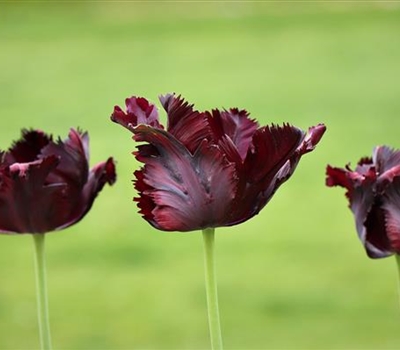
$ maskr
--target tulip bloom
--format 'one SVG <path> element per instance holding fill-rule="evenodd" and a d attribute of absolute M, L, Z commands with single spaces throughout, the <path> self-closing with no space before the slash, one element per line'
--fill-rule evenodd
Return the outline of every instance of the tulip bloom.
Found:
<path fill-rule="evenodd" d="M 135 199 L 144 218 L 157 229 L 168 231 L 188 231 L 234 225 L 245 221 L 257 214 L 267 203 L 281 184 L 288 180 L 294 171 L 302 155 L 313 150 L 325 131 L 325 126 L 321 124 L 310 128 L 308 133 L 288 124 L 259 127 L 258 123 L 249 117 L 247 112 L 236 108 L 220 111 L 216 109 L 211 112 L 198 112 L 179 96 L 168 94 L 159 98 L 168 116 L 168 125 L 166 131 L 159 121 L 157 108 L 142 97 L 133 97 L 126 99 L 126 113 L 119 106 L 115 107 L 111 119 L 130 130 L 134 135 L 134 140 L 147 143 L 139 146 L 135 153 L 137 160 L 146 164 L 141 169 L 135 172 L 135 187 L 140 196 Z"/>
<path fill-rule="evenodd" d="M 185 231 L 203 230 L 205 254 L 206 288 L 212 349 L 222 349 L 222 342 L 219 317 L 214 259 L 214 227 L 231 226 L 245 221 L 257 214 L 266 205 L 280 185 L 292 175 L 302 155 L 313 150 L 325 131 L 325 126 L 321 124 L 311 128 L 307 134 L 301 130 L 288 124 L 260 127 L 256 121 L 250 118 L 246 111 L 235 108 L 227 110 L 197 111 L 179 96 L 168 94 L 159 98 L 168 116 L 168 122 L 166 130 L 159 121 L 157 108 L 143 97 L 126 98 L 126 113 L 119 106 L 115 107 L 110 119 L 131 131 L 135 141 L 143 142 L 135 153 L 136 159 L 145 165 L 135 173 L 135 187 L 140 196 L 135 199 L 145 220 L 158 229 L 166 231 Z"/>
<path fill-rule="evenodd" d="M 19 234 L 30 233 L 34 236 L 40 336 L 43 349 L 51 349 L 51 343 L 48 316 L 48 312 L 44 252 L 44 233 L 65 228 L 72 225 L 81 220 L 91 207 L 96 196 L 106 183 L 113 184 L 116 178 L 114 162 L 112 158 L 98 164 L 89 170 L 89 159 L 88 134 L 71 128 L 68 138 L 64 141 L 59 140 L 54 142 L 51 136 L 47 135 L 41 131 L 29 130 L 23 130 L 21 139 L 13 144 L 7 152 L 0 152 L 0 233 L 13 234 Z"/>
<path fill-rule="evenodd" d="M 346 196 L 349 200 L 350 208 L 354 214 L 358 235 L 370 258 L 383 258 L 395 254 L 400 254 L 400 152 L 384 146 L 379 146 L 374 149 L 372 158 L 362 158 L 353 172 L 349 166 L 339 168 L 327 167 L 327 186 L 340 186 L 346 188 Z"/>
<path fill-rule="evenodd" d="M 37 234 L 61 229 L 72 225 L 81 220 L 91 207 L 96 196 L 106 183 L 113 184 L 115 180 L 115 168 L 112 157 L 89 170 L 88 134 L 71 129 L 67 140 L 54 142 L 51 137 L 40 131 L 22 131 L 22 140 L 16 141 L 7 152 L 1 152 L 0 169 L 0 232 L 7 233 L 30 233 Z"/>

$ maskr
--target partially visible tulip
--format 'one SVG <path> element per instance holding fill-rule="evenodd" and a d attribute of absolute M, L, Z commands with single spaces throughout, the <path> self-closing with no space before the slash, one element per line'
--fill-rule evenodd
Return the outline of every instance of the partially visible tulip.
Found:
<path fill-rule="evenodd" d="M 33 234 L 35 245 L 35 255 L 37 286 L 39 324 L 42 349 L 51 349 L 51 344 L 48 314 L 48 308 L 44 251 L 44 241 L 45 233 L 65 228 L 74 224 L 81 220 L 90 209 L 97 195 L 107 182 L 110 186 L 116 181 L 115 165 L 112 157 L 89 170 L 89 155 L 88 134 L 71 128 L 67 139 L 54 141 L 52 137 L 41 131 L 33 130 L 23 130 L 21 139 L 13 144 L 8 151 L 0 152 L 0 233 L 13 234 Z"/>
<path fill-rule="evenodd" d="M 88 134 L 71 129 L 68 138 L 64 141 L 59 140 L 54 142 L 52 138 L 41 131 L 31 130 L 23 130 L 21 140 L 15 142 L 9 150 L 0 154 L 0 233 L 27 233 L 40 234 L 65 228 L 72 225 L 81 220 L 91 207 L 96 196 L 106 183 L 113 184 L 116 178 L 115 167 L 112 157 L 89 170 L 89 163 Z"/>
<path fill-rule="evenodd" d="M 367 253 L 370 258 L 383 258 L 395 254 L 400 254 L 400 151 L 384 146 L 379 146 L 374 149 L 372 158 L 362 158 L 359 162 L 354 171 L 348 166 L 341 168 L 327 167 L 327 186 L 340 186 L 346 188 L 346 196 L 349 201 L 350 208 L 354 215 L 358 235 Z"/>
<path fill-rule="evenodd" d="M 396 259 L 399 280 L 400 284 L 400 150 L 395 150 L 385 146 L 378 146 L 374 148 L 372 157 L 361 159 L 353 171 L 348 164 L 345 168 L 338 168 L 327 166 L 326 186 L 340 186 L 346 189 L 346 196 L 349 202 L 349 206 L 354 215 L 356 228 L 358 236 L 366 251 L 368 257 L 375 259 L 388 257 L 394 255 Z"/>

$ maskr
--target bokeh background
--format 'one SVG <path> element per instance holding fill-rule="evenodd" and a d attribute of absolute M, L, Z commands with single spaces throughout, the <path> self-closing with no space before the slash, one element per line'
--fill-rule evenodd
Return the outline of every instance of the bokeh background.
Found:
<path fill-rule="evenodd" d="M 135 146 L 129 133 L 108 119 L 115 105 L 123 105 L 126 97 L 139 94 L 157 102 L 159 93 L 179 92 L 200 109 L 239 107 L 247 109 L 261 124 L 289 122 L 304 129 L 321 122 L 327 123 L 328 131 L 316 150 L 302 159 L 293 177 L 281 187 L 267 207 L 258 216 L 239 226 L 218 229 L 216 240 L 221 317 L 224 342 L 227 349 L 395 349 L 400 345 L 397 271 L 394 259 L 369 260 L 356 236 L 352 214 L 348 210 L 343 188 L 331 189 L 324 186 L 326 163 L 341 166 L 370 154 L 376 144 L 387 144 L 400 149 L 400 4 L 391 2 L 114 2 L 0 2 L 0 149 L 7 149 L 23 127 L 39 128 L 65 138 L 70 127 L 80 127 L 89 131 L 91 139 L 91 161 L 93 165 L 111 155 L 117 160 L 118 180 L 114 187 L 105 187 L 85 220 L 61 232 L 48 234 L 46 241 L 51 324 L 54 348 L 61 349 L 201 349 L 209 347 L 203 265 L 202 237 L 200 233 L 168 233 L 156 231 L 141 218 L 133 201 L 132 173 L 139 165 L 130 154 Z M 37 325 L 32 239 L 29 235 L 13 236 L 1 235 L 0 240 L 0 349 L 37 349 L 39 345 Z"/>

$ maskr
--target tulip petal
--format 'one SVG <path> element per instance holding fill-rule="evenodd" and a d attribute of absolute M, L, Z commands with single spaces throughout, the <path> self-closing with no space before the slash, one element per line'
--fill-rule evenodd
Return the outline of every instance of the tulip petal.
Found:
<path fill-rule="evenodd" d="M 52 230 L 62 222 L 69 211 L 70 200 L 67 198 L 66 185 L 62 183 L 47 184 L 47 178 L 50 172 L 56 168 L 59 161 L 56 156 L 50 156 L 31 163 L 15 163 L 10 167 L 2 170 L 1 174 L 0 195 L 0 230 L 4 232 L 29 233 L 42 233 Z"/>
<path fill-rule="evenodd" d="M 287 162 L 282 166 L 277 175 L 277 179 L 276 186 L 279 187 L 283 183 L 289 179 L 294 172 L 302 156 L 307 153 L 313 151 L 321 139 L 326 130 L 326 126 L 323 124 L 319 124 L 309 128 L 307 133 L 304 137 L 301 143 L 293 154 Z"/>
<path fill-rule="evenodd" d="M 115 106 L 113 114 L 111 116 L 111 120 L 123 126 L 132 132 L 132 128 L 140 124 L 144 124 L 152 126 L 156 128 L 163 128 L 158 119 L 158 112 L 157 107 L 153 104 L 149 103 L 147 99 L 140 97 L 133 96 L 125 100 L 127 110 L 126 114 L 119 106 Z"/>
<path fill-rule="evenodd" d="M 69 226 L 81 220 L 91 208 L 95 199 L 106 183 L 113 185 L 116 180 L 115 164 L 113 158 L 109 158 L 106 162 L 101 162 L 93 167 L 90 171 L 88 179 L 78 197 L 76 203 L 70 212 L 68 218 L 64 222 L 62 226 L 57 229 L 61 229 Z"/>
<path fill-rule="evenodd" d="M 359 235 L 365 247 L 368 256 L 373 259 L 386 257 L 392 255 L 393 253 L 389 236 L 388 237 L 389 230 L 387 230 L 386 217 L 385 219 L 386 214 L 384 210 L 383 210 L 379 201 L 375 201 L 368 213 L 363 225 L 357 222 L 362 220 L 364 216 L 364 209 L 359 209 L 356 216 L 356 223 L 357 223 L 361 232 Z M 360 200 L 356 200 L 356 202 L 360 208 L 367 206 Z M 367 196 L 363 193 L 359 196 L 363 198 Z M 362 189 L 358 192 L 365 192 Z"/>
<path fill-rule="evenodd" d="M 160 101 L 168 115 L 168 124 L 167 131 L 177 138 L 192 154 L 198 148 L 203 139 L 209 138 L 210 134 L 210 131 L 206 115 L 195 110 L 193 110 L 193 105 L 191 105 L 182 98 L 173 94 L 167 94 L 159 97 Z"/>
<path fill-rule="evenodd" d="M 388 239 L 390 242 L 391 249 L 398 254 L 400 254 L 400 178 L 396 177 L 391 185 L 386 189 L 385 194 L 385 199 L 382 206 L 385 211 L 386 226 L 385 224 Z"/>
<path fill-rule="evenodd" d="M 321 139 L 326 130 L 325 124 L 318 124 L 317 126 L 313 126 L 308 129 L 308 131 L 303 140 L 294 153 L 284 164 L 275 175 L 275 179 L 271 180 L 273 184 L 273 191 L 270 189 L 264 192 L 264 196 L 270 196 L 286 181 L 292 176 L 302 156 L 307 153 L 313 151 Z"/>
<path fill-rule="evenodd" d="M 258 123 L 254 120 L 249 118 L 249 113 L 245 110 L 240 110 L 236 108 L 232 108 L 232 109 L 220 111 L 216 109 L 212 111 L 212 118 L 210 118 L 210 124 L 213 130 L 214 136 L 217 141 L 228 136 L 236 147 L 243 162 L 251 145 L 254 133 L 258 130 Z"/>
<path fill-rule="evenodd" d="M 260 212 L 260 211 L 269 201 L 277 190 L 293 173 L 300 159 L 303 154 L 312 151 L 315 146 L 321 138 L 325 128 L 321 129 L 316 127 L 310 128 L 310 132 L 306 135 L 300 130 L 287 124 L 282 127 L 275 126 L 258 129 L 253 138 L 253 144 L 250 149 L 243 168 L 238 167 L 239 177 L 238 191 L 235 201 L 233 216 L 235 219 L 231 224 L 237 224 L 247 220 Z M 228 149 L 224 146 L 224 150 Z"/>
<path fill-rule="evenodd" d="M 371 176 L 371 174 L 376 173 L 375 165 L 372 160 L 372 158 L 366 157 L 362 158 L 361 158 L 356 167 L 355 172 L 363 176 Z"/>
<path fill-rule="evenodd" d="M 43 132 L 38 130 L 31 130 L 23 129 L 21 139 L 13 143 L 11 147 L 8 151 L 4 153 L 2 163 L 10 165 L 13 163 L 25 163 L 32 162 L 38 159 L 38 155 L 39 156 L 42 149 L 52 141 L 52 137 L 47 135 Z"/>
<path fill-rule="evenodd" d="M 393 171 L 394 168 L 396 168 L 397 173 L 400 173 L 399 166 L 400 168 L 400 151 L 397 151 L 386 146 L 377 146 L 373 151 L 373 161 L 376 166 L 376 170 L 380 175 L 388 171 Z"/>
<path fill-rule="evenodd" d="M 244 221 L 260 212 L 269 201 L 280 186 L 291 177 L 302 155 L 313 150 L 325 131 L 325 125 L 319 125 L 315 127 L 311 127 L 307 135 L 299 129 L 286 124 L 282 127 L 273 126 L 269 128 L 261 128 L 254 134 L 253 143 L 254 150 L 250 149 L 243 172 L 246 174 L 240 177 L 246 179 L 247 183 L 244 187 L 243 182 L 239 185 L 239 191 L 236 208 L 237 212 L 236 216 L 241 219 L 236 223 Z M 253 171 L 253 175 L 248 176 L 248 170 L 250 166 L 250 169 L 259 168 L 259 173 Z M 260 167 L 260 163 L 264 165 L 264 168 Z"/>
<path fill-rule="evenodd" d="M 231 138 L 226 135 L 225 135 L 221 137 L 217 144 L 219 144 L 218 145 L 224 153 L 227 159 L 232 162 L 236 164 L 237 170 L 238 172 L 242 172 L 243 168 L 243 164 L 242 159 L 240 155 L 236 146 L 231 139 Z"/>
<path fill-rule="evenodd" d="M 384 188 L 392 183 L 394 178 L 400 177 L 400 151 L 396 151 L 385 146 L 379 146 L 374 149 L 373 154 L 373 160 L 374 164 L 370 167 L 377 173 L 378 179 L 377 184 L 380 188 L 381 191 L 384 191 Z"/>
<path fill-rule="evenodd" d="M 316 146 L 319 142 L 324 134 L 326 130 L 326 126 L 323 124 L 319 124 L 317 125 L 309 128 L 306 136 L 302 144 L 299 148 L 298 152 L 302 154 L 304 154 L 310 152 L 315 149 Z"/>
<path fill-rule="evenodd" d="M 136 188 L 140 191 L 139 205 L 145 218 L 156 228 L 167 231 L 187 231 L 225 225 L 231 213 L 230 208 L 235 192 L 235 185 L 236 181 L 234 164 L 227 162 L 220 149 L 206 140 L 201 143 L 193 156 L 189 150 L 172 135 L 162 130 L 140 125 L 134 129 L 135 141 L 144 141 L 149 143 L 157 149 L 158 155 L 149 157 L 145 154 L 137 153 L 137 159 L 145 164 L 136 181 Z"/>
<path fill-rule="evenodd" d="M 353 172 L 348 169 L 335 168 L 328 165 L 326 171 L 327 176 L 326 180 L 326 184 L 328 187 L 339 186 L 346 188 L 346 196 L 351 203 L 353 197 L 354 187 L 360 185 L 363 179 L 357 172 Z"/>
<path fill-rule="evenodd" d="M 246 172 L 248 177 L 247 181 L 255 183 L 265 180 L 270 180 L 293 154 L 301 143 L 304 137 L 304 133 L 299 129 L 284 123 L 282 127 L 278 126 L 264 127 L 255 131 L 253 138 L 253 146 L 250 148 L 245 161 Z"/>
<path fill-rule="evenodd" d="M 89 174 L 89 178 L 83 190 L 83 197 L 87 203 L 92 202 L 100 191 L 101 191 L 105 184 L 113 185 L 116 181 L 116 173 L 114 159 L 111 157 L 104 162 L 100 162 L 91 169 Z"/>
<path fill-rule="evenodd" d="M 71 128 L 67 139 L 63 142 L 60 138 L 56 143 L 50 142 L 42 151 L 42 156 L 57 155 L 61 161 L 58 166 L 50 175 L 49 182 L 65 182 L 69 184 L 69 186 L 75 186 L 77 191 L 79 192 L 87 181 L 89 172 L 88 165 L 88 134 Z"/>
<path fill-rule="evenodd" d="M 135 197 L 134 200 L 138 203 L 139 211 L 147 221 L 151 223 L 154 222 L 154 218 L 153 211 L 155 209 L 156 205 L 153 200 L 149 195 L 154 188 L 145 183 L 144 166 L 141 169 L 134 172 L 135 177 L 134 184 L 135 188 L 140 195 L 140 197 Z"/>

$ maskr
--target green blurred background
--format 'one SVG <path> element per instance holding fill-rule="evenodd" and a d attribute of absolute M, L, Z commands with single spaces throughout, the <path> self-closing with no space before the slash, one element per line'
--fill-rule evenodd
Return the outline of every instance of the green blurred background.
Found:
<path fill-rule="evenodd" d="M 302 159 L 292 179 L 283 186 L 261 214 L 240 226 L 217 229 L 217 262 L 223 336 L 226 349 L 391 349 L 399 347 L 399 306 L 394 258 L 377 261 L 369 260 L 357 238 L 352 215 L 348 209 L 343 189 L 327 189 L 324 184 L 326 163 L 341 166 L 370 154 L 376 144 L 387 144 L 400 149 L 400 5 L 393 2 L 283 2 L 114 2 L 22 2 L 0 2 L 0 148 L 5 149 L 19 136 L 21 127 L 34 127 L 65 137 L 70 126 L 89 130 L 91 138 L 91 161 L 93 165 L 113 154 L 118 163 L 118 180 L 113 188 L 105 187 L 85 220 L 61 232 L 48 234 L 46 241 L 51 324 L 54 348 L 61 349 L 201 349 L 209 347 L 203 267 L 202 237 L 200 233 L 167 233 L 157 231 L 141 219 L 133 202 L 132 172 L 139 167 L 130 153 L 135 146 L 129 133 L 108 120 L 115 104 L 123 105 L 125 96 L 143 95 L 156 103 L 159 93 L 179 92 L 200 109 L 239 107 L 248 109 L 262 124 L 286 121 L 304 129 L 319 122 L 327 123 L 328 131 L 315 151 Z M 39 345 L 37 325 L 32 239 L 29 235 L 4 236 L 0 237 L 0 349 L 37 349 Z"/>

